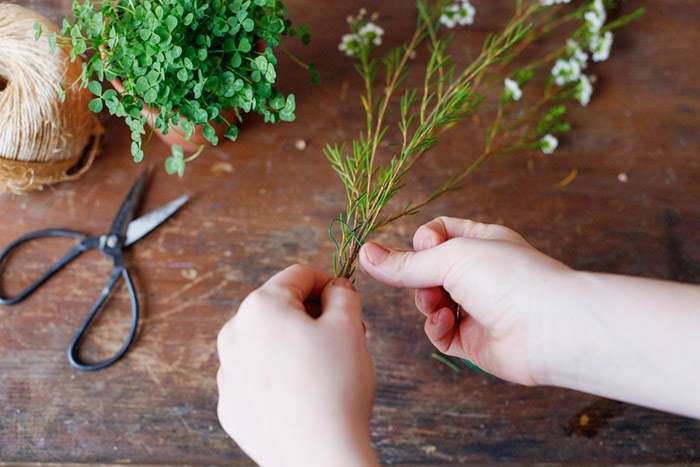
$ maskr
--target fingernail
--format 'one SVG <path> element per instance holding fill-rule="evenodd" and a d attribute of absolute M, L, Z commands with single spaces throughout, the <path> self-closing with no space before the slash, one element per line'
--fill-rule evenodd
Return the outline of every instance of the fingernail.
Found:
<path fill-rule="evenodd" d="M 380 265 L 386 258 L 390 254 L 389 250 L 373 242 L 367 242 L 365 245 L 365 250 L 369 261 L 374 265 Z"/>
<path fill-rule="evenodd" d="M 335 286 L 347 289 L 354 291 L 356 290 L 353 283 L 349 280 L 345 278 L 336 278 L 332 281 L 332 285 Z"/>

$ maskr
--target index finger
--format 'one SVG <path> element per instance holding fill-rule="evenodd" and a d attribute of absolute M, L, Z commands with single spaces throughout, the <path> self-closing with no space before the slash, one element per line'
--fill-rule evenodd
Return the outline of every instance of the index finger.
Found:
<path fill-rule="evenodd" d="M 421 226 L 416 230 L 413 240 L 414 249 L 418 251 L 435 247 L 453 238 L 465 238 L 489 240 L 499 240 L 508 241 L 529 246 L 526 240 L 518 233 L 506 227 L 495 224 L 486 224 L 464 219 L 441 216 Z"/>
<path fill-rule="evenodd" d="M 260 289 L 271 289 L 278 293 L 289 293 L 289 298 L 302 304 L 309 299 L 318 298 L 326 285 L 331 279 L 330 275 L 322 271 L 314 269 L 304 265 L 299 264 L 295 264 L 281 271 L 270 278 Z"/>

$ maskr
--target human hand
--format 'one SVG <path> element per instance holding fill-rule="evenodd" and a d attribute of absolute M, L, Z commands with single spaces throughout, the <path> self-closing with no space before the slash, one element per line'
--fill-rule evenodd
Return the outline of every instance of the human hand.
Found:
<path fill-rule="evenodd" d="M 264 465 L 298 465 L 311 466 L 376 465 L 376 459 L 370 444 L 369 425 L 376 383 L 374 368 L 368 351 L 361 315 L 361 300 L 350 282 L 344 279 L 332 279 L 328 274 L 295 264 L 279 273 L 245 299 L 236 315 L 220 331 L 218 341 L 220 367 L 217 377 L 219 393 L 218 416 L 223 428 L 257 463 Z M 305 302 L 320 298 L 321 315 L 314 320 L 306 311 Z"/>
<path fill-rule="evenodd" d="M 413 239 L 415 251 L 403 252 L 387 249 L 371 241 L 364 245 L 360 254 L 360 266 L 374 278 L 390 286 L 416 288 L 416 306 L 426 316 L 425 331 L 432 343 L 442 352 L 452 356 L 468 359 L 488 372 L 507 380 L 528 385 L 546 383 L 549 365 L 551 335 L 561 326 L 573 324 L 565 306 L 569 300 L 567 279 L 573 270 L 535 249 L 517 233 L 503 226 L 482 224 L 462 219 L 440 217 L 418 228 Z M 457 304 L 468 314 L 457 322 Z"/>

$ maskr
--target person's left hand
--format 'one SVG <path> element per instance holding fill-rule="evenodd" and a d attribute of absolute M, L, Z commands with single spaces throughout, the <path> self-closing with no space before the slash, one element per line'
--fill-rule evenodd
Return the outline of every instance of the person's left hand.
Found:
<path fill-rule="evenodd" d="M 218 415 L 223 428 L 255 462 L 265 465 L 335 465 L 376 465 L 376 459 L 370 443 L 369 424 L 376 383 L 375 373 L 367 347 L 361 312 L 360 298 L 350 282 L 344 279 L 333 279 L 325 273 L 295 264 L 279 273 L 245 299 L 235 317 L 228 322 L 219 333 L 218 348 L 221 365 L 217 377 L 219 393 Z M 320 298 L 321 314 L 315 320 L 306 311 L 305 302 Z"/>

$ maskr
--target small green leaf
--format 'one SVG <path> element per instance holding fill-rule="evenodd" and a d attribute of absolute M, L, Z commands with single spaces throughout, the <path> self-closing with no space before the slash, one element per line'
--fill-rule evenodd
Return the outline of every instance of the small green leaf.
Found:
<path fill-rule="evenodd" d="M 154 88 L 150 88 L 144 95 L 144 101 L 149 104 L 153 103 L 157 100 L 158 96 L 158 92 Z"/>
<path fill-rule="evenodd" d="M 186 69 L 182 68 L 177 73 L 177 77 L 180 81 L 184 82 L 188 80 L 188 73 Z"/>
<path fill-rule="evenodd" d="M 42 24 L 38 21 L 37 20 L 34 24 L 34 28 L 35 36 L 34 34 L 35 42 L 39 40 L 41 36 L 43 31 Z"/>
<path fill-rule="evenodd" d="M 55 54 L 57 51 L 57 42 L 56 35 L 57 34 L 53 33 L 48 36 L 48 42 L 51 53 Z"/>
<path fill-rule="evenodd" d="M 157 70 L 151 70 L 146 74 L 146 78 L 150 84 L 150 85 L 154 85 L 158 83 L 160 76 Z"/>
<path fill-rule="evenodd" d="M 101 96 L 102 94 L 102 88 L 101 84 L 97 81 L 90 81 L 88 85 L 88 89 L 93 95 L 97 96 Z"/>
<path fill-rule="evenodd" d="M 216 134 L 215 129 L 210 125 L 206 125 L 203 130 L 203 134 L 206 139 L 214 146 L 218 145 L 219 138 Z"/>
<path fill-rule="evenodd" d="M 226 130 L 225 135 L 225 137 L 230 140 L 232 141 L 236 141 L 237 137 L 238 137 L 239 131 L 238 127 L 236 125 L 232 125 Z"/>
<path fill-rule="evenodd" d="M 193 114 L 193 118 L 195 123 L 202 124 L 206 123 L 208 120 L 208 114 L 206 110 L 200 108 L 200 109 L 195 110 Z"/>
<path fill-rule="evenodd" d="M 186 140 L 190 140 L 192 136 L 194 133 L 194 126 L 192 122 L 186 119 L 184 119 L 180 121 L 180 126 L 184 132 L 185 141 Z"/>
<path fill-rule="evenodd" d="M 61 87 L 59 86 L 55 88 L 60 102 L 63 103 L 65 102 L 66 96 L 66 91 Z"/>
<path fill-rule="evenodd" d="M 249 40 L 245 37 L 243 37 L 239 42 L 238 46 L 238 50 L 243 53 L 246 53 L 251 51 L 252 50 L 252 46 Z"/>
<path fill-rule="evenodd" d="M 215 106 L 212 105 L 207 108 L 208 118 L 210 120 L 214 120 L 218 115 L 219 117 L 219 108 Z"/>
<path fill-rule="evenodd" d="M 264 72 L 268 67 L 268 63 L 269 65 L 268 59 L 263 55 L 259 55 L 254 61 L 254 63 L 258 70 L 262 72 Z"/>
<path fill-rule="evenodd" d="M 102 99 L 98 97 L 93 99 L 89 102 L 88 107 L 92 112 L 96 113 L 100 113 L 103 109 L 103 103 Z"/>
<path fill-rule="evenodd" d="M 251 32 L 254 28 L 255 25 L 253 20 L 249 18 L 246 18 L 246 19 L 242 21 L 241 25 L 246 32 Z"/>
<path fill-rule="evenodd" d="M 270 106 L 273 110 L 277 110 L 277 111 L 281 110 L 284 106 L 285 104 L 285 100 L 283 96 L 281 95 L 276 95 L 270 102 Z"/>
<path fill-rule="evenodd" d="M 172 148 L 172 155 L 177 157 L 182 158 L 184 157 L 184 152 L 183 148 L 179 145 L 173 145 Z"/>
<path fill-rule="evenodd" d="M 94 60 L 92 66 L 94 72 L 96 73 L 97 77 L 100 81 L 104 80 L 104 67 L 103 63 L 99 57 L 100 56 L 96 54 L 93 60 Z"/>
<path fill-rule="evenodd" d="M 175 16 L 169 15 L 165 20 L 166 27 L 167 27 L 170 32 L 172 32 L 176 27 L 178 23 L 177 19 Z"/>
<path fill-rule="evenodd" d="M 184 159 L 184 152 L 182 147 L 178 145 L 173 145 L 171 149 L 171 153 L 172 155 L 165 160 L 165 168 L 166 172 L 170 175 L 176 174 L 180 177 L 184 177 L 185 167 L 186 163 Z"/>
<path fill-rule="evenodd" d="M 150 85 L 146 77 L 144 76 L 140 76 L 136 81 L 135 86 L 136 92 L 142 95 L 146 93 L 150 87 Z"/>
<path fill-rule="evenodd" d="M 116 90 L 112 89 L 109 89 L 103 93 L 102 98 L 106 101 L 116 101 L 118 98 L 118 94 Z"/>
<path fill-rule="evenodd" d="M 289 94 L 287 97 L 285 105 L 284 110 L 290 112 L 294 112 L 296 108 L 296 105 L 295 98 L 294 94 Z"/>

